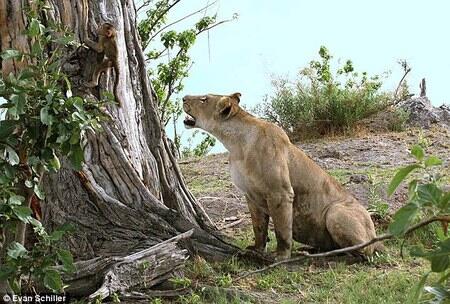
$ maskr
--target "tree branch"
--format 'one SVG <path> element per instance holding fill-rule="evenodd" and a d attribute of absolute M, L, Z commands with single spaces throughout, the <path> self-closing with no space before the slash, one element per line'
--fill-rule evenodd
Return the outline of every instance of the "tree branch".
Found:
<path fill-rule="evenodd" d="M 153 40 L 159 33 L 173 25 L 174 25 L 188 18 L 205 10 L 216 3 L 217 3 L 218 0 L 215 0 L 215 1 L 194 12 L 187 15 L 167 25 L 166 25 L 160 29 L 154 34 L 150 37 L 149 42 Z"/>
<path fill-rule="evenodd" d="M 165 16 L 167 12 L 180 2 L 182 0 L 176 0 L 171 4 L 164 10 L 162 12 L 155 20 L 151 25 L 150 28 L 152 28 Z M 148 45 L 150 41 L 150 40 L 145 44 L 147 45 L 143 46 L 143 50 L 145 50 Z"/>
<path fill-rule="evenodd" d="M 143 8 L 149 5 L 154 1 L 152 0 L 147 0 L 143 2 L 142 5 L 139 6 L 136 10 L 136 12 L 138 12 Z"/>
<path fill-rule="evenodd" d="M 310 254 L 306 252 L 300 252 L 301 256 L 281 261 L 276 262 L 265 267 L 252 271 L 246 273 L 240 276 L 235 279 L 236 281 L 255 274 L 264 272 L 277 266 L 284 264 L 296 262 L 309 258 L 314 258 L 334 256 L 339 254 L 351 252 L 361 249 L 378 242 L 393 238 L 397 236 L 390 233 L 387 233 L 366 242 L 356 245 L 352 246 L 315 254 Z M 438 216 L 432 217 L 417 224 L 407 229 L 404 235 L 406 235 L 416 230 L 433 222 L 437 221 L 446 222 L 450 222 L 450 215 L 444 215 L 442 216 Z"/>
<path fill-rule="evenodd" d="M 394 100 L 393 105 L 397 104 L 398 102 L 397 97 L 398 99 L 398 92 L 402 84 L 409 72 L 411 72 L 412 69 L 411 68 L 407 68 L 406 70 L 405 68 L 404 74 L 399 83 L 395 91 L 394 96 Z"/>

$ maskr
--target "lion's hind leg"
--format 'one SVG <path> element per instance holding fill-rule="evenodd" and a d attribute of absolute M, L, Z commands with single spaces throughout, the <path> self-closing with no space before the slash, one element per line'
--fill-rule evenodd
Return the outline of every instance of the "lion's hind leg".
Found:
<path fill-rule="evenodd" d="M 357 203 L 345 204 L 338 204 L 331 207 L 328 211 L 326 217 L 326 227 L 334 242 L 341 248 L 357 245 L 368 241 L 376 237 L 376 235 L 373 223 L 370 218 L 370 216 L 363 206 L 356 202 Z M 370 245 L 352 254 L 357 255 L 372 256 L 375 245 Z"/>

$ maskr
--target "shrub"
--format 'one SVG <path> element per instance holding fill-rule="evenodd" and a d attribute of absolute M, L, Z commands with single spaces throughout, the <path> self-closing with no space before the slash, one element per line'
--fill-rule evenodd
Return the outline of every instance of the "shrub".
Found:
<path fill-rule="evenodd" d="M 405 236 L 407 232 L 415 224 L 420 221 L 425 224 L 432 222 L 440 221 L 441 225 L 433 225 L 425 233 L 429 236 L 419 238 L 416 245 L 411 248 L 411 255 L 428 260 L 430 264 L 430 270 L 426 272 L 416 285 L 407 302 L 412 303 L 418 303 L 420 299 L 435 303 L 448 303 L 450 296 L 449 282 L 450 272 L 450 239 L 447 233 L 450 219 L 450 191 L 444 186 L 445 182 L 442 175 L 442 161 L 434 156 L 426 157 L 423 147 L 419 144 L 411 148 L 411 153 L 417 161 L 399 169 L 388 187 L 388 194 L 391 195 L 405 178 L 415 170 L 424 173 L 413 175 L 409 182 L 408 189 L 408 202 L 394 214 L 393 221 L 389 226 L 389 232 L 397 236 Z M 434 272 L 437 276 L 429 276 Z M 423 290 L 428 292 L 422 296 Z"/>
<path fill-rule="evenodd" d="M 300 135 L 304 137 L 308 135 L 316 135 L 318 132 L 322 134 L 333 132 L 345 132 L 355 126 L 356 122 L 384 108 L 389 100 L 389 95 L 380 91 L 382 83 L 378 75 L 369 77 L 366 72 L 359 73 L 354 70 L 352 61 L 347 60 L 344 65 L 333 72 L 330 62 L 332 57 L 326 47 L 322 46 L 319 51 L 320 61 L 312 60 L 308 66 L 300 71 L 300 77 L 293 81 L 283 77 L 275 78 L 272 82 L 274 89 L 274 95 L 266 96 L 261 109 L 255 111 L 268 120 L 278 124 L 292 135 Z"/>
<path fill-rule="evenodd" d="M 58 24 L 50 22 L 47 26 L 42 19 L 42 11 L 47 9 L 44 1 L 35 1 L 33 5 L 25 10 L 27 25 L 24 35 L 31 43 L 30 53 L 12 49 L 3 50 L 0 54 L 2 60 L 24 61 L 30 63 L 19 71 L 0 77 L 0 100 L 4 100 L 0 107 L 0 228 L 2 232 L 2 246 L 0 272 L 0 281 L 7 283 L 17 295 L 22 293 L 22 279 L 27 278 L 26 290 L 30 292 L 35 290 L 35 282 L 39 282 L 53 292 L 62 292 L 65 287 L 61 277 L 61 272 L 74 272 L 73 259 L 69 251 L 62 248 L 61 239 L 70 228 L 65 226 L 48 234 L 40 222 L 32 216 L 33 212 L 29 206 L 33 200 L 43 200 L 45 194 L 42 188 L 42 177 L 48 173 L 58 171 L 61 167 L 60 158 L 68 158 L 75 169 L 80 170 L 83 160 L 82 137 L 87 130 L 101 130 L 100 121 L 106 119 L 100 108 L 104 102 L 98 103 L 73 95 L 70 82 L 61 69 L 64 59 L 64 53 L 74 47 L 73 35 Z M 25 244 L 25 228 L 28 223 L 32 226 L 35 240 L 32 244 Z M 61 264 L 62 268 L 54 268 Z"/>
<path fill-rule="evenodd" d="M 396 108 L 392 113 L 392 117 L 390 121 L 388 121 L 388 123 L 387 127 L 389 131 L 399 132 L 404 131 L 407 127 L 407 123 L 410 115 L 408 111 L 405 110 L 400 108 Z"/>
<path fill-rule="evenodd" d="M 216 139 L 210 135 L 204 132 L 200 132 L 203 137 L 199 144 L 194 147 L 192 147 L 193 145 L 193 141 L 196 136 L 199 132 L 200 131 L 196 130 L 191 137 L 187 139 L 188 145 L 184 147 L 183 148 L 182 153 L 182 157 L 201 157 L 207 155 L 210 151 L 215 145 L 216 143 Z"/>

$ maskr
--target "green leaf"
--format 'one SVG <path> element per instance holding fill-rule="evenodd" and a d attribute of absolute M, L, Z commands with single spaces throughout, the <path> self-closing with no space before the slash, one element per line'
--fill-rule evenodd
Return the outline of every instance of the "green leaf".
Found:
<path fill-rule="evenodd" d="M 434 272 L 442 272 L 446 270 L 448 268 L 450 260 L 448 255 L 439 255 L 441 256 L 436 256 L 429 258 L 431 262 L 431 270 Z"/>
<path fill-rule="evenodd" d="M 43 51 L 41 44 L 42 43 L 38 40 L 36 40 L 32 45 L 31 50 L 31 54 L 35 56 L 36 56 L 42 53 Z"/>
<path fill-rule="evenodd" d="M 393 222 L 389 225 L 389 231 L 394 235 L 399 235 L 405 232 L 419 210 L 418 206 L 417 205 L 413 203 L 409 203 L 398 210 L 395 214 L 393 218 Z"/>
<path fill-rule="evenodd" d="M 56 155 L 53 155 L 53 158 L 50 159 L 49 162 L 50 167 L 56 171 L 58 171 L 60 169 L 61 165 L 59 159 Z"/>
<path fill-rule="evenodd" d="M 18 155 L 15 150 L 8 146 L 5 147 L 6 156 L 6 160 L 7 160 L 9 164 L 14 165 L 12 166 L 19 164 L 20 160 Z"/>
<path fill-rule="evenodd" d="M 31 218 L 32 212 L 32 210 L 27 206 L 14 206 L 13 209 L 14 214 L 18 217 L 18 219 L 25 223 L 28 223 L 30 218 Z"/>
<path fill-rule="evenodd" d="M 450 299 L 450 292 L 445 288 L 441 286 L 437 286 L 433 287 L 429 286 L 426 286 L 424 289 L 435 296 L 435 300 L 433 301 L 428 302 L 431 303 L 448 303 L 448 301 L 444 301 Z"/>
<path fill-rule="evenodd" d="M 41 32 L 41 25 L 38 19 L 33 18 L 30 23 L 27 32 L 30 37 L 34 37 L 38 36 Z"/>
<path fill-rule="evenodd" d="M 45 194 L 41 187 L 37 184 L 35 184 L 34 187 L 34 192 L 39 199 L 41 200 L 45 199 Z"/>
<path fill-rule="evenodd" d="M 17 50 L 13 49 L 9 49 L 4 51 L 1 53 L 1 58 L 4 60 L 13 59 L 17 59 L 21 57 L 23 55 Z"/>
<path fill-rule="evenodd" d="M 33 226 L 39 228 L 43 227 L 41 222 L 34 218 L 30 218 L 29 223 Z"/>
<path fill-rule="evenodd" d="M 419 257 L 423 257 L 427 256 L 428 253 L 424 251 L 424 248 L 422 244 L 418 245 L 414 245 L 410 250 L 410 254 L 413 256 Z"/>
<path fill-rule="evenodd" d="M 433 166 L 440 165 L 443 163 L 442 160 L 435 156 L 431 156 L 427 158 L 424 163 L 425 165 L 425 167 L 429 167 Z"/>
<path fill-rule="evenodd" d="M 437 205 L 440 203 L 442 192 L 436 185 L 437 184 L 429 183 L 431 184 L 419 185 L 417 188 L 417 199 L 420 204 L 424 205 L 428 204 Z"/>
<path fill-rule="evenodd" d="M 439 247 L 443 250 L 440 251 L 445 252 L 449 252 L 450 254 L 450 238 L 448 238 L 444 240 L 439 243 Z"/>
<path fill-rule="evenodd" d="M 49 269 L 45 271 L 44 280 L 44 286 L 56 293 L 62 291 L 63 285 L 63 284 L 60 273 L 58 271 L 51 269 Z"/>
<path fill-rule="evenodd" d="M 450 192 L 446 192 L 441 198 L 441 200 L 439 204 L 441 206 L 439 207 L 443 209 L 447 208 L 450 201 Z"/>
<path fill-rule="evenodd" d="M 73 272 L 76 270 L 74 265 L 73 262 L 73 257 L 70 252 L 70 251 L 62 249 L 61 249 L 57 251 L 57 254 L 59 259 L 62 263 L 64 267 L 66 272 Z"/>
<path fill-rule="evenodd" d="M 424 274 L 420 280 L 415 286 L 413 290 L 408 297 L 408 300 L 404 302 L 407 303 L 415 304 L 419 303 L 420 298 L 422 294 L 424 286 L 428 277 L 430 273 L 431 272 L 428 272 Z"/>
<path fill-rule="evenodd" d="M 84 160 L 84 154 L 82 149 L 80 145 L 79 144 L 77 145 L 72 145 L 71 147 L 71 151 L 69 155 L 69 157 L 71 161 L 72 166 L 76 169 L 74 170 L 80 171 L 82 168 L 82 164 Z"/>
<path fill-rule="evenodd" d="M 80 139 L 80 133 L 78 132 L 74 132 L 71 137 L 69 142 L 70 142 L 71 145 L 77 145 L 79 143 Z"/>
<path fill-rule="evenodd" d="M 6 138 L 7 137 L 11 136 L 13 132 L 18 124 L 18 121 L 12 120 L 0 120 L 0 141 Z"/>
<path fill-rule="evenodd" d="M 49 235 L 49 239 L 52 241 L 57 241 L 61 240 L 61 239 L 65 233 L 65 232 L 60 230 L 56 230 L 54 231 Z"/>
<path fill-rule="evenodd" d="M 409 174 L 414 170 L 421 167 L 420 166 L 419 164 L 413 164 L 402 168 L 398 170 L 394 177 L 389 184 L 387 192 L 390 197 L 395 191 L 399 185 L 407 176 Z"/>
<path fill-rule="evenodd" d="M 70 98 L 73 100 L 73 104 L 76 109 L 81 112 L 82 111 L 84 111 L 83 104 L 83 99 L 77 96 L 75 97 Z"/>
<path fill-rule="evenodd" d="M 34 182 L 30 180 L 26 180 L 25 182 L 25 186 L 28 188 L 33 188 L 34 186 Z"/>
<path fill-rule="evenodd" d="M 16 259 L 20 257 L 22 257 L 26 255 L 28 251 L 26 249 L 23 245 L 17 242 L 13 242 L 9 247 L 7 252 L 8 256 L 12 258 L 12 259 Z"/>
<path fill-rule="evenodd" d="M 17 268 L 15 266 L 6 264 L 7 265 L 1 265 L 0 268 L 0 279 L 1 281 L 5 281 L 7 279 L 16 272 Z"/>
<path fill-rule="evenodd" d="M 12 205 L 21 205 L 25 200 L 26 199 L 22 196 L 16 195 L 12 195 L 9 199 L 9 204 Z"/>
<path fill-rule="evenodd" d="M 49 113 L 49 108 L 46 106 L 42 108 L 40 112 L 40 118 L 42 123 L 46 125 L 50 125 L 51 123 L 51 121 Z"/>
<path fill-rule="evenodd" d="M 75 229 L 73 225 L 66 223 L 57 228 L 57 230 L 62 231 L 65 233 L 71 233 L 75 231 Z"/>
<path fill-rule="evenodd" d="M 411 149 L 410 153 L 414 156 L 417 160 L 422 161 L 425 155 L 425 153 L 423 149 L 420 145 L 414 145 Z"/>
<path fill-rule="evenodd" d="M 16 114 L 19 115 L 20 115 L 25 113 L 25 109 L 26 99 L 25 94 L 21 93 L 19 94 L 15 94 L 11 96 L 11 101 L 14 105 L 16 110 Z"/>

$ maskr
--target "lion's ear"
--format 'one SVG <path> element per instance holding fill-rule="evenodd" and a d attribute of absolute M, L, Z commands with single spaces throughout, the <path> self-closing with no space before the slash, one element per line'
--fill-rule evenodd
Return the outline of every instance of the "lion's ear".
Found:
<path fill-rule="evenodd" d="M 230 95 L 230 97 L 234 99 L 239 103 L 240 101 L 241 93 L 237 92 Z"/>
<path fill-rule="evenodd" d="M 224 119 L 225 119 L 229 118 L 232 113 L 232 109 L 233 105 L 230 99 L 225 97 L 220 99 L 217 105 L 217 111 L 220 117 Z"/>

